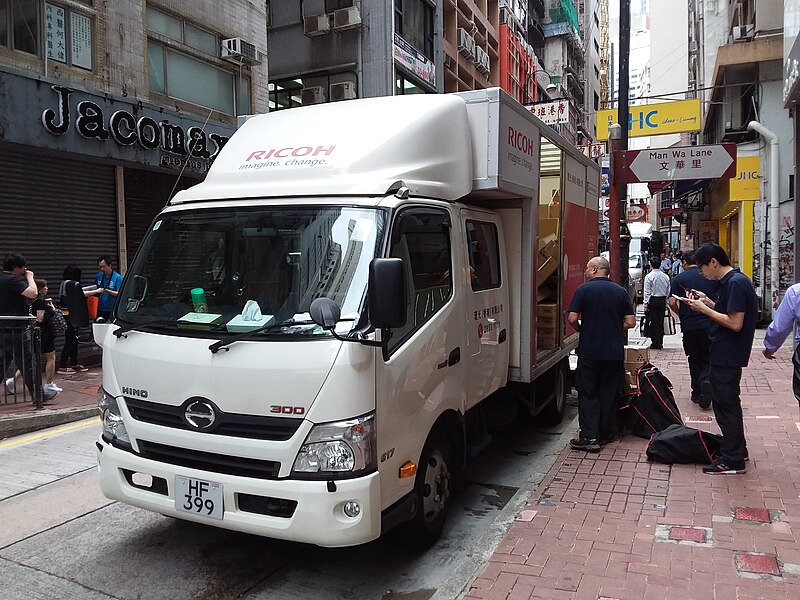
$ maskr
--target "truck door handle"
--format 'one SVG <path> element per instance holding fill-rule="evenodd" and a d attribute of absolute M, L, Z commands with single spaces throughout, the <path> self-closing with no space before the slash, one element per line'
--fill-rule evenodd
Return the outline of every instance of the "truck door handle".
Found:
<path fill-rule="evenodd" d="M 460 347 L 457 347 L 451 351 L 448 358 L 448 366 L 452 366 L 460 362 Z"/>

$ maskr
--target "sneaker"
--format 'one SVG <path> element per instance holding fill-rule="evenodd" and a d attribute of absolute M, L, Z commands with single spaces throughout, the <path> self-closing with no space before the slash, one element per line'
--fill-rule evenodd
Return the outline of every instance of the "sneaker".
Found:
<path fill-rule="evenodd" d="M 746 467 L 743 462 L 740 468 L 732 467 L 718 459 L 710 464 L 703 467 L 702 471 L 707 474 L 742 474 L 746 472 Z"/>
<path fill-rule="evenodd" d="M 59 392 L 52 390 L 43 390 L 43 399 L 42 404 L 46 404 L 52 402 L 58 396 Z"/>
<path fill-rule="evenodd" d="M 43 385 L 43 389 L 46 391 L 51 391 L 60 392 L 64 390 L 56 384 L 54 383 L 47 383 Z"/>
<path fill-rule="evenodd" d="M 711 405 L 713 396 L 712 387 L 709 381 L 701 381 L 701 393 L 698 402 L 699 406 L 704 409 L 708 409 Z"/>
<path fill-rule="evenodd" d="M 596 438 L 590 438 L 580 437 L 575 439 L 570 439 L 570 447 L 575 450 L 580 450 L 588 452 L 598 452 L 601 450 L 601 446 Z"/>
<path fill-rule="evenodd" d="M 12 395 L 16 394 L 16 382 L 14 376 L 9 378 L 5 379 L 4 383 L 7 393 Z"/>
<path fill-rule="evenodd" d="M 59 368 L 57 369 L 57 373 L 63 375 L 72 374 L 76 372 L 76 369 L 68 367 L 62 367 L 64 368 Z"/>
<path fill-rule="evenodd" d="M 79 365 L 73 365 L 72 369 L 77 372 L 84 372 L 89 370 L 88 368 L 82 365 L 78 364 Z"/>

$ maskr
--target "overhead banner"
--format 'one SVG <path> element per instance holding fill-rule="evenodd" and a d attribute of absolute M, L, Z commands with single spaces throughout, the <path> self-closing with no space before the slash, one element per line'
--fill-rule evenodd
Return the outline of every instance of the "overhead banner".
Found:
<path fill-rule="evenodd" d="M 629 137 L 652 136 L 673 133 L 699 131 L 701 127 L 701 107 L 700 98 L 662 103 L 630 106 L 628 123 Z M 598 111 L 596 123 L 596 140 L 608 140 L 608 132 L 611 125 L 618 122 L 618 113 L 616 108 Z"/>
<path fill-rule="evenodd" d="M 743 156 L 737 158 L 737 171 L 736 178 L 730 180 L 730 201 L 758 201 L 761 197 L 761 186 L 760 157 L 756 155 L 754 156 Z"/>

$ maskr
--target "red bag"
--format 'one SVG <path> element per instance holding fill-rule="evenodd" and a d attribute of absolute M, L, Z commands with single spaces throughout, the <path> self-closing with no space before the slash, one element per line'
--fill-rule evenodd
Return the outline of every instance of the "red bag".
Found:
<path fill-rule="evenodd" d="M 96 296 L 90 296 L 86 298 L 89 318 L 93 320 L 97 318 L 97 313 L 99 302 L 99 298 Z"/>

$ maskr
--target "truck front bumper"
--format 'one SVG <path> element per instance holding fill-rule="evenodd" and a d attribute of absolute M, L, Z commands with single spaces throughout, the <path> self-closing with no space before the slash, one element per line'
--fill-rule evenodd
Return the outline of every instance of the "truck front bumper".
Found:
<path fill-rule="evenodd" d="M 152 461 L 115 447 L 101 438 L 96 443 L 100 488 L 108 498 L 173 517 L 267 537 L 308 543 L 326 547 L 350 546 L 369 542 L 379 537 L 381 530 L 381 515 L 379 473 L 375 472 L 360 478 L 336 481 L 331 485 L 326 481 L 282 480 L 266 480 L 209 472 Z M 176 475 L 223 485 L 223 509 L 222 520 L 177 510 L 175 500 Z M 348 502 L 357 502 L 362 510 L 352 518 L 344 513 L 344 506 Z M 150 486 L 141 485 L 141 480 L 152 481 Z"/>

